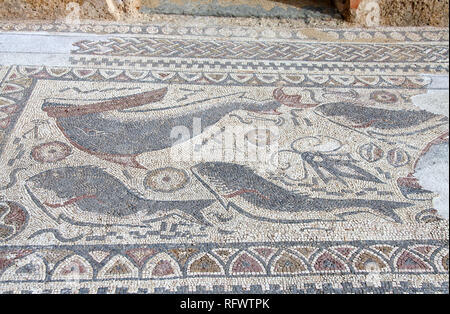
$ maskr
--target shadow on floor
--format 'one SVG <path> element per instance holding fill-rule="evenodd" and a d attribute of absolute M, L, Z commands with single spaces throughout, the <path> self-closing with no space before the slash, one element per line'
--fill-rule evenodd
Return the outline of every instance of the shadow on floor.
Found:
<path fill-rule="evenodd" d="M 143 0 L 142 13 L 175 14 L 201 16 L 249 17 L 277 18 L 300 19 L 341 19 L 339 12 L 333 4 L 331 0 L 279 0 L 275 1 L 269 0 L 192 0 L 188 1 L 170 0 Z"/>

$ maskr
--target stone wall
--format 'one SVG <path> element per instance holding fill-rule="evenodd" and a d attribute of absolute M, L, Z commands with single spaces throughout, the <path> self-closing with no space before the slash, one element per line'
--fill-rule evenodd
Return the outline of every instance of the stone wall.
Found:
<path fill-rule="evenodd" d="M 437 26 L 446 27 L 449 23 L 449 0 L 334 0 L 335 4 L 347 20 L 360 25 L 371 26 L 383 25 L 388 26 Z"/>
<path fill-rule="evenodd" d="M 5 19 L 36 20 L 61 20 L 73 18 L 77 16 L 81 19 L 92 20 L 120 20 L 127 16 L 132 15 L 137 13 L 140 7 L 141 0 L 0 0 L 0 18 Z"/>
<path fill-rule="evenodd" d="M 387 25 L 410 26 L 430 25 L 437 26 L 448 26 L 449 20 L 449 0 L 380 0 L 381 18 L 382 23 Z"/>

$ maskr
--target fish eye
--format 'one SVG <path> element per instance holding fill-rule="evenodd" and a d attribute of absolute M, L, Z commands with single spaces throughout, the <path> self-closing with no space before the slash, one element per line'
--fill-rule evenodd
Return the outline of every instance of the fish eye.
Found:
<path fill-rule="evenodd" d="M 58 179 L 62 177 L 63 175 L 63 173 L 57 170 L 55 170 L 52 174 L 53 178 Z"/>
<path fill-rule="evenodd" d="M 93 136 L 98 134 L 99 132 L 97 130 L 88 128 L 83 128 L 79 130 L 83 131 L 82 132 L 89 136 Z"/>
<path fill-rule="evenodd" d="M 95 135 L 96 133 L 96 131 L 92 129 L 84 129 L 83 132 L 84 130 L 85 134 L 90 135 Z"/>
<path fill-rule="evenodd" d="M 84 176 L 84 170 L 82 169 L 78 169 L 75 174 L 76 175 L 81 178 L 82 177 Z"/>

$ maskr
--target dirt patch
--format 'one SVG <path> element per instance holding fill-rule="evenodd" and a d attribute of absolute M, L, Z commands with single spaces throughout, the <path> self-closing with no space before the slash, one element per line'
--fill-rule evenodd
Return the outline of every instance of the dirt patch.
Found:
<path fill-rule="evenodd" d="M 449 0 L 333 0 L 336 6 L 347 21 L 360 25 L 369 26 L 376 26 L 380 25 L 389 26 L 428 26 L 447 27 L 449 23 Z"/>
<path fill-rule="evenodd" d="M 34 20 L 62 20 L 68 18 L 77 18 L 89 20 L 117 20 L 124 19 L 133 15 L 140 9 L 140 0 L 73 0 L 0 0 L 0 19 L 7 19 Z"/>
<path fill-rule="evenodd" d="M 449 0 L 380 0 L 380 8 L 381 22 L 383 25 L 402 26 L 420 26 L 425 25 L 446 27 L 449 23 Z"/>

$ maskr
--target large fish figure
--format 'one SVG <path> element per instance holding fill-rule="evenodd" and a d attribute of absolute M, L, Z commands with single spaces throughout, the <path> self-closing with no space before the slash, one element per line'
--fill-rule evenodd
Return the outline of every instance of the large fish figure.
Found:
<path fill-rule="evenodd" d="M 139 212 L 144 212 L 149 216 L 162 212 L 167 213 L 173 210 L 177 210 L 201 224 L 210 225 L 204 218 L 201 211 L 216 201 L 212 199 L 185 201 L 162 201 L 145 199 L 132 192 L 118 179 L 99 168 L 91 166 L 81 166 L 77 167 L 66 167 L 49 170 L 38 174 L 27 180 L 26 187 L 33 200 L 43 207 L 51 217 L 52 212 L 70 205 L 75 205 L 80 211 L 111 216 L 118 218 L 130 216 Z M 56 195 L 61 201 L 56 202 L 50 201 L 48 195 Z"/>
<path fill-rule="evenodd" d="M 345 124 L 354 128 L 366 128 L 371 127 L 376 129 L 387 130 L 407 128 L 419 125 L 437 116 L 435 114 L 422 110 L 390 110 L 363 106 L 345 102 L 341 102 L 337 103 L 329 103 L 318 106 L 315 110 L 326 116 L 331 118 L 340 117 L 346 120 Z"/>
<path fill-rule="evenodd" d="M 240 109 L 252 111 L 273 112 L 282 104 L 277 101 L 268 101 L 259 103 L 246 100 L 241 100 L 233 102 L 202 104 L 197 103 L 185 106 L 178 110 L 165 109 L 155 110 L 149 113 L 142 119 L 129 119 L 136 115 L 132 113 L 120 113 L 122 118 L 110 117 L 105 117 L 104 113 L 115 110 L 136 107 L 161 100 L 167 92 L 166 88 L 154 91 L 81 106 L 72 106 L 50 102 L 43 103 L 43 110 L 51 117 L 55 118 L 59 128 L 70 142 L 77 148 L 101 158 L 121 164 L 138 168 L 145 168 L 134 159 L 140 154 L 165 149 L 173 146 L 175 142 L 179 143 L 183 140 L 171 137 L 171 131 L 178 126 L 184 126 L 193 131 L 194 118 L 201 118 L 202 127 L 205 128 L 214 124 L 231 112 Z"/>
<path fill-rule="evenodd" d="M 311 197 L 305 194 L 289 191 L 269 181 L 258 175 L 251 169 L 245 166 L 231 163 L 221 162 L 208 162 L 196 165 L 192 170 L 195 176 L 216 195 L 225 207 L 229 207 L 236 199 L 240 198 L 247 203 L 271 212 L 295 213 L 306 212 L 330 212 L 334 210 L 348 208 L 353 210 L 358 209 L 369 209 L 373 210 L 377 213 L 387 216 L 396 222 L 401 222 L 401 218 L 395 213 L 394 209 L 410 207 L 413 204 L 400 202 L 377 200 L 372 200 L 351 198 L 347 199 L 331 199 Z M 266 221 L 283 222 L 282 219 L 269 218 L 261 216 L 254 209 L 251 213 L 244 208 L 237 206 L 233 206 L 243 214 L 252 218 Z M 285 222 L 291 223 L 296 221 L 285 219 Z"/>

